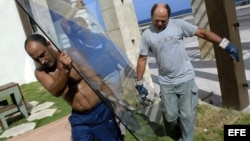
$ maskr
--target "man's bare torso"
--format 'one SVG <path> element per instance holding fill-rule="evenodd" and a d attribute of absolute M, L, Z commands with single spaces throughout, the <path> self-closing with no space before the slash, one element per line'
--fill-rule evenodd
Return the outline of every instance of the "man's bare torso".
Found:
<path fill-rule="evenodd" d="M 91 110 L 100 100 L 99 98 L 89 86 L 75 70 L 74 68 L 71 68 L 70 75 L 69 73 L 69 78 L 67 84 L 68 88 L 67 92 L 60 96 L 68 103 L 68 104 L 72 106 L 73 109 L 79 112 L 85 112 Z M 57 78 L 59 74 L 59 70 L 57 68 L 55 71 L 47 73 L 44 74 L 47 75 L 48 75 L 54 79 L 56 79 Z M 40 73 L 45 73 L 43 72 L 42 72 Z"/>

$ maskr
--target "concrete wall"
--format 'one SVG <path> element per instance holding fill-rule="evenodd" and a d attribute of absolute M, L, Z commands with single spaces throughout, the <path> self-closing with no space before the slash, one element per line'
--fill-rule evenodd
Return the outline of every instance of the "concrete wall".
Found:
<path fill-rule="evenodd" d="M 121 1 L 113 0 L 99 0 L 100 5 L 105 25 L 108 36 L 111 38 L 114 43 L 118 45 L 121 49 L 127 56 L 130 61 L 135 68 L 136 70 L 137 61 L 139 54 L 139 48 L 141 40 L 141 34 L 140 32 L 137 18 L 135 14 L 135 10 L 134 9 L 132 0 Z M 148 83 L 151 87 L 153 87 L 153 83 L 151 77 L 151 76 L 148 65 L 147 64 L 146 69 L 146 70 L 144 74 L 144 79 L 146 79 Z"/>
<path fill-rule="evenodd" d="M 34 63 L 33 62 L 26 53 L 24 49 L 24 41 L 26 37 L 23 25 L 22 25 L 20 17 L 18 11 L 17 6 L 14 0 L 1 0 L 0 3 L 0 18 L 1 16 L 0 29 L 1 33 L 0 36 L 1 40 L 0 41 L 0 62 L 1 66 L 0 77 L 0 85 L 2 85 L 11 82 L 15 82 L 21 84 L 23 84 L 31 82 L 36 81 L 33 71 L 35 67 Z"/>

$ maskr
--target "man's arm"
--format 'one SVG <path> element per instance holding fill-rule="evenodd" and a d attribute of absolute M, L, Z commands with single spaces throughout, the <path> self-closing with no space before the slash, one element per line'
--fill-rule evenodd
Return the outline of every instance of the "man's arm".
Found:
<path fill-rule="evenodd" d="M 62 52 L 59 56 L 57 64 L 58 64 L 57 67 L 56 71 L 59 71 L 59 74 L 54 78 L 43 70 L 44 71 L 37 70 L 35 71 L 35 75 L 39 82 L 54 96 L 58 97 L 62 95 L 68 91 L 68 85 L 67 85 L 70 72 L 71 66 L 72 68 L 71 64 L 72 62 L 70 58 L 67 54 L 63 53 Z"/>
<path fill-rule="evenodd" d="M 210 41 L 210 42 L 219 44 L 221 42 L 222 38 L 215 33 L 202 28 L 198 28 L 195 34 L 197 36 L 208 41 Z"/>
<path fill-rule="evenodd" d="M 136 84 L 135 88 L 137 89 L 139 96 L 139 100 L 142 104 L 143 103 L 146 101 L 147 101 L 146 95 L 147 96 L 148 95 L 148 91 L 147 90 L 143 85 L 143 74 L 144 76 L 147 60 L 147 56 L 141 55 L 140 54 L 138 59 L 137 66 L 137 75 Z"/>
<path fill-rule="evenodd" d="M 144 76 L 147 61 L 147 56 L 139 55 L 137 63 L 137 69 L 136 67 L 137 73 L 137 81 L 139 81 L 143 79 L 143 74 Z"/>
<path fill-rule="evenodd" d="M 241 60 L 239 58 L 239 52 L 235 45 L 231 43 L 228 39 L 224 38 L 221 38 L 220 36 L 215 33 L 202 28 L 198 28 L 195 34 L 197 36 L 208 41 L 210 41 L 210 42 L 219 44 L 220 47 L 226 50 L 227 54 L 228 53 L 231 60 L 236 59 L 236 61 L 237 61 Z"/>

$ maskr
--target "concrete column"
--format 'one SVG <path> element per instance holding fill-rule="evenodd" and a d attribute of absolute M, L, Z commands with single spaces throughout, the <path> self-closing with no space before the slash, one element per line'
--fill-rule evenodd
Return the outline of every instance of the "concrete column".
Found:
<path fill-rule="evenodd" d="M 208 30 L 210 30 L 209 24 L 208 23 L 208 19 L 205 5 L 205 1 L 203 0 L 189 0 L 191 1 L 193 17 L 194 17 L 194 24 L 200 27 L 204 28 Z M 200 49 L 201 59 L 204 60 L 213 60 L 215 57 L 214 53 L 213 44 L 210 42 L 200 38 L 198 38 L 198 41 Z"/>
<path fill-rule="evenodd" d="M 108 0 L 102 1 L 104 0 L 99 0 L 100 5 L 107 33 L 112 40 L 128 55 L 129 59 L 131 59 L 134 64 L 136 59 L 137 61 L 138 49 L 140 42 L 140 34 L 139 27 L 137 21 L 137 19 L 135 15 L 132 0 L 127 0 L 123 2 L 119 0 Z"/>
<path fill-rule="evenodd" d="M 240 54 L 240 62 L 232 61 L 230 60 L 228 55 L 225 50 L 221 49 L 218 44 L 214 44 L 215 48 L 214 47 L 215 52 L 216 62 L 218 70 L 218 73 L 221 90 L 223 105 L 227 107 L 234 108 L 238 110 L 242 110 L 249 105 L 248 86 L 246 79 L 245 73 L 244 62 L 242 54 L 241 41 L 240 43 L 239 29 L 237 25 L 237 19 L 234 1 L 228 0 L 205 0 L 206 7 L 207 11 L 209 24 L 212 31 L 216 33 L 222 37 L 226 37 L 227 38 L 238 47 Z"/>
<path fill-rule="evenodd" d="M 128 57 L 134 66 L 136 66 L 137 62 L 140 43 L 141 37 L 141 35 L 137 21 L 137 18 L 135 14 L 132 0 L 125 0 L 127 1 L 119 0 L 99 0 L 100 5 L 105 25 L 108 36 L 115 42 Z M 144 75 L 144 78 L 148 81 L 152 88 L 154 86 L 153 85 L 151 77 L 148 66 L 147 65 L 146 71 Z"/>

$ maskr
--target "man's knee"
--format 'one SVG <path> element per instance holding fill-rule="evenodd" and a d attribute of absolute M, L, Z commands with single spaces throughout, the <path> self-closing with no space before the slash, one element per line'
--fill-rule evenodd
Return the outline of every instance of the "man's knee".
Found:
<path fill-rule="evenodd" d="M 166 113 L 165 111 L 164 117 L 167 122 L 173 124 L 177 124 L 178 116 L 178 112 Z"/>

